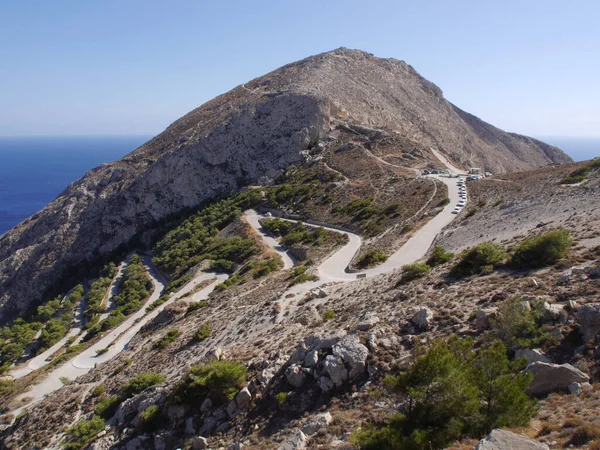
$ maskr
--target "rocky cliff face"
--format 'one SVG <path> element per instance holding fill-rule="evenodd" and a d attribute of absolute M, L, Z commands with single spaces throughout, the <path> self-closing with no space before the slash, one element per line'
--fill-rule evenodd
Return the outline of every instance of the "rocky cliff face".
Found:
<path fill-rule="evenodd" d="M 527 137 L 505 133 L 460 110 L 444 99 L 440 89 L 420 76 L 412 67 L 402 61 L 376 58 L 365 52 L 339 49 L 291 64 L 236 88 L 182 117 L 161 134 L 119 161 L 96 168 L 74 183 L 45 208 L 0 238 L 0 319 L 23 312 L 30 305 L 69 268 L 111 251 L 170 214 L 251 183 L 258 183 L 303 158 L 303 151 L 314 147 L 336 122 L 347 122 L 394 130 L 423 145 L 430 146 L 448 154 L 459 164 L 481 166 L 496 173 L 570 161 L 560 150 Z"/>

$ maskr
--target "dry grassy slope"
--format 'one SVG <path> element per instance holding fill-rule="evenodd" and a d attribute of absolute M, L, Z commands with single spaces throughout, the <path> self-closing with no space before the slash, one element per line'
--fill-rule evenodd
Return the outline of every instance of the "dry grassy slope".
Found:
<path fill-rule="evenodd" d="M 376 314 L 382 321 L 374 328 L 388 343 L 381 341 L 376 352 L 369 355 L 369 362 L 378 369 L 372 380 L 372 388 L 353 393 L 354 389 L 336 394 L 325 402 L 312 405 L 305 410 L 256 411 L 249 416 L 242 415 L 231 422 L 231 432 L 211 437 L 211 446 L 218 447 L 242 440 L 249 449 L 273 449 L 318 411 L 330 410 L 335 420 L 327 433 L 320 433 L 311 439 L 310 448 L 328 447 L 330 442 L 354 430 L 363 422 L 374 417 L 382 417 L 395 407 L 395 400 L 378 394 L 381 379 L 387 374 L 397 371 L 413 348 L 415 336 L 423 345 L 454 334 L 480 337 L 470 317 L 478 308 L 496 305 L 504 297 L 514 295 L 542 297 L 553 303 L 565 304 L 569 299 L 580 304 L 600 299 L 600 281 L 577 276 L 567 285 L 558 284 L 559 276 L 567 267 L 591 267 L 600 263 L 600 246 L 591 251 L 584 246 L 576 246 L 561 266 L 536 271 L 526 275 L 509 271 L 497 271 L 490 275 L 448 283 L 446 277 L 451 263 L 436 268 L 424 278 L 396 288 L 399 273 L 327 287 L 328 298 L 309 300 L 286 313 L 284 322 L 275 325 L 274 301 L 280 297 L 285 285 L 285 274 L 279 273 L 262 280 L 252 281 L 216 295 L 206 308 L 184 318 L 176 307 L 163 324 L 147 327 L 146 333 L 136 336 L 128 349 L 112 361 L 97 368 L 71 386 L 61 389 L 35 408 L 4 441 L 6 448 L 21 448 L 29 441 L 59 444 L 59 431 L 72 422 L 79 408 L 76 404 L 83 398 L 81 409 L 84 413 L 92 411 L 96 400 L 81 394 L 90 384 L 103 384 L 112 395 L 128 380 L 143 371 L 155 371 L 167 374 L 169 390 L 191 365 L 198 363 L 206 352 L 221 344 L 229 357 L 249 364 L 257 358 L 272 360 L 279 354 L 291 354 L 298 343 L 313 332 L 327 334 L 351 329 L 367 314 Z M 584 423 L 594 424 L 599 395 L 596 390 L 580 398 L 570 395 L 553 395 L 541 402 L 541 410 L 529 428 L 520 431 L 551 443 L 551 448 L 559 448 L 569 442 L 577 427 Z M 572 335 L 577 333 L 577 325 L 571 313 L 566 322 L 552 325 L 559 329 L 564 341 L 543 349 L 558 363 L 568 362 L 591 374 L 598 374 L 595 342 L 590 343 L 580 355 L 575 355 Z M 434 323 L 427 332 L 419 332 L 410 326 L 409 320 L 416 309 L 424 305 L 434 310 Z M 183 420 L 171 423 L 165 420 L 163 435 L 176 439 L 179 446 L 186 443 Z M 171 328 L 178 328 L 182 333 L 175 342 L 164 350 L 153 349 L 152 344 Z M 320 313 L 331 309 L 336 315 L 330 322 L 305 321 L 307 312 L 313 305 Z M 196 343 L 192 341 L 193 332 L 205 321 L 211 322 L 213 332 L 207 341 Z M 130 429 L 128 433 L 114 435 L 121 442 L 137 432 Z M 570 220 L 563 225 L 577 234 L 577 224 Z M 122 371 L 115 375 L 115 369 L 129 359 L 133 361 Z M 185 417 L 193 416 L 197 412 L 190 410 Z M 594 238 L 600 237 L 600 229 L 596 229 Z M 250 374 L 256 376 L 255 365 Z M 456 448 L 472 448 L 465 444 Z M 530 279 L 537 279 L 537 287 Z"/>
<path fill-rule="evenodd" d="M 157 220 L 207 199 L 237 189 L 240 185 L 261 182 L 289 165 L 303 160 L 302 151 L 314 148 L 338 122 L 350 122 L 397 131 L 423 147 L 435 146 L 460 162 L 485 166 L 495 172 L 535 167 L 570 160 L 566 155 L 530 139 L 504 133 L 480 121 L 465 120 L 443 96 L 440 89 L 422 77 L 407 63 L 391 59 L 380 59 L 361 51 L 338 49 L 288 65 L 214 99 L 176 121 L 164 132 L 121 160 L 98 167 L 70 186 L 46 208 L 4 235 L 0 241 L 0 319 L 23 312 L 30 304 L 40 300 L 43 292 L 71 267 L 77 267 L 124 244 L 137 234 L 147 232 Z"/>
<path fill-rule="evenodd" d="M 559 182 L 576 169 L 586 164 L 585 162 L 505 175 L 468 183 L 470 205 L 437 239 L 436 244 L 455 251 L 486 241 L 504 242 L 513 238 L 560 227 L 572 228 L 575 237 L 580 243 L 590 246 L 600 244 L 596 235 L 600 227 L 600 175 L 598 171 L 592 173 L 586 182 L 578 185 L 567 185 Z M 469 218 L 469 211 L 475 211 Z"/>

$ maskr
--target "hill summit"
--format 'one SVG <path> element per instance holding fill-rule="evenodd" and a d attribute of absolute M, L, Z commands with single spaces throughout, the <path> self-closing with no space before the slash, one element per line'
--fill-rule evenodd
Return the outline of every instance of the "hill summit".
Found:
<path fill-rule="evenodd" d="M 355 135 L 378 133 L 393 137 L 391 143 L 413 148 L 429 157 L 428 149 L 433 148 L 463 167 L 476 166 L 495 173 L 529 169 L 570 160 L 561 150 L 531 138 L 502 131 L 461 110 L 446 100 L 439 88 L 422 77 L 407 63 L 392 59 L 381 59 L 362 51 L 341 48 L 290 64 L 240 86 L 208 102 L 177 120 L 162 133 L 120 160 L 94 169 L 72 184 L 44 209 L 5 234 L 0 240 L 0 319 L 18 315 L 37 302 L 60 279 L 86 267 L 97 259 L 144 235 L 164 219 L 185 209 L 252 184 L 267 183 L 288 166 L 316 157 L 335 128 L 349 127 Z"/>

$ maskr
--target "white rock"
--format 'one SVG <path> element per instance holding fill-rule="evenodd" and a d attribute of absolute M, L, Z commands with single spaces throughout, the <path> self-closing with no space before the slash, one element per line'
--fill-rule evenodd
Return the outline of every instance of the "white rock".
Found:
<path fill-rule="evenodd" d="M 345 337 L 333 347 L 333 355 L 340 357 L 350 368 L 349 376 L 353 378 L 363 373 L 366 367 L 366 362 L 369 352 L 366 346 L 360 343 L 360 338 L 356 335 L 352 334 Z"/>
<path fill-rule="evenodd" d="M 237 394 L 235 400 L 238 406 L 241 410 L 245 410 L 249 408 L 251 403 L 252 397 L 252 395 L 246 386 Z"/>
<path fill-rule="evenodd" d="M 589 382 L 580 383 L 578 382 L 574 382 L 576 383 L 571 383 L 568 387 L 569 392 L 572 394 L 579 395 L 584 391 L 590 390 L 592 388 Z"/>
<path fill-rule="evenodd" d="M 569 385 L 576 382 L 588 382 L 589 378 L 585 373 L 569 364 L 555 364 L 540 362 L 534 362 L 529 364 L 526 368 L 533 376 L 533 381 L 529 389 L 530 393 L 534 395 L 544 394 L 562 390 L 567 390 Z"/>
<path fill-rule="evenodd" d="M 307 438 L 305 434 L 301 431 L 297 431 L 292 438 L 285 442 L 285 443 L 278 447 L 278 450 L 302 450 L 306 448 Z"/>
<path fill-rule="evenodd" d="M 433 312 L 429 308 L 425 307 L 421 307 L 411 318 L 411 322 L 421 330 L 425 330 L 429 328 L 433 319 Z"/>
<path fill-rule="evenodd" d="M 474 450 L 549 450 L 548 446 L 539 442 L 532 440 L 520 435 L 505 430 L 495 429 L 484 439 L 481 440 L 477 445 Z"/>
<path fill-rule="evenodd" d="M 319 414 L 313 418 L 302 428 L 302 432 L 307 436 L 311 436 L 317 432 L 322 429 L 326 429 L 331 423 L 333 419 L 330 413 L 326 411 L 326 413 Z"/>
<path fill-rule="evenodd" d="M 324 366 L 324 370 L 329 376 L 334 385 L 340 387 L 348 378 L 348 372 L 344 365 L 339 358 L 333 355 L 328 355 L 325 359 Z"/>
<path fill-rule="evenodd" d="M 375 352 L 377 351 L 378 339 L 376 334 L 372 332 L 368 334 L 367 341 L 367 347 L 368 347 L 370 351 Z"/>
<path fill-rule="evenodd" d="M 541 349 L 530 349 L 526 348 L 524 349 L 520 349 L 516 350 L 515 354 L 515 358 L 526 358 L 528 363 L 536 362 L 537 361 L 547 363 L 551 363 L 551 359 L 544 355 Z"/>
<path fill-rule="evenodd" d="M 554 321 L 559 319 L 563 309 L 562 305 L 555 304 L 551 304 L 547 302 L 544 302 L 543 307 L 543 316 L 544 320 L 549 321 Z"/>
<path fill-rule="evenodd" d="M 355 327 L 356 330 L 361 331 L 367 331 L 374 327 L 380 321 L 379 317 L 373 315 L 369 315 Z"/>

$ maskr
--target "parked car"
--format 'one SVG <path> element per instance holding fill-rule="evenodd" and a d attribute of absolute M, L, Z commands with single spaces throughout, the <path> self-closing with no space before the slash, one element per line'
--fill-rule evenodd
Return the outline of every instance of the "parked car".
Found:
<path fill-rule="evenodd" d="M 452 212 L 452 214 L 458 214 L 461 210 L 461 208 L 457 206 L 457 208 L 456 206 Z"/>
<path fill-rule="evenodd" d="M 458 206 L 463 207 L 466 205 L 466 201 L 464 200 L 459 200 L 457 204 Z"/>
<path fill-rule="evenodd" d="M 428 170 L 426 169 L 421 171 L 422 175 L 429 175 L 431 172 Z"/>

